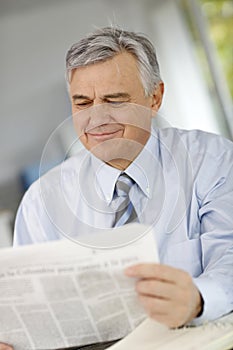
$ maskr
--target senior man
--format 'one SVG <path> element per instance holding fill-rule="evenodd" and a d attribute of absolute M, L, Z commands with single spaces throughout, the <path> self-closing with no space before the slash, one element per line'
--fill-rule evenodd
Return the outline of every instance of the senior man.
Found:
<path fill-rule="evenodd" d="M 42 177 L 42 182 L 34 183 L 24 197 L 17 214 L 14 241 L 15 245 L 29 244 L 63 238 L 62 233 L 71 237 L 133 222 L 147 224 L 154 228 L 160 256 L 160 264 L 137 264 L 124 271 L 129 277 L 138 277 L 136 288 L 139 299 L 150 317 L 171 327 L 178 327 L 188 323 L 199 324 L 206 320 L 211 320 L 230 312 L 233 307 L 233 143 L 219 136 L 199 131 L 188 131 L 171 128 L 152 128 L 152 120 L 161 105 L 164 89 L 154 48 L 148 39 L 136 33 L 108 27 L 96 31 L 73 45 L 67 53 L 66 65 L 74 125 L 78 136 L 85 148 L 76 155 Z"/>

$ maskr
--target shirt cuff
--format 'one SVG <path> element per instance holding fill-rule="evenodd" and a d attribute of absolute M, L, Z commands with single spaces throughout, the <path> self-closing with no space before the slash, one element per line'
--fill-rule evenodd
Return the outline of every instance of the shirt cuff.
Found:
<path fill-rule="evenodd" d="M 198 317 L 194 318 L 188 325 L 193 325 L 195 326 L 200 325 L 208 321 L 213 320 L 220 317 L 225 314 L 231 311 L 229 307 L 228 299 L 224 291 L 217 283 L 207 276 L 202 275 L 197 278 L 193 278 L 194 283 L 198 289 L 204 301 L 203 310 L 202 314 Z"/>

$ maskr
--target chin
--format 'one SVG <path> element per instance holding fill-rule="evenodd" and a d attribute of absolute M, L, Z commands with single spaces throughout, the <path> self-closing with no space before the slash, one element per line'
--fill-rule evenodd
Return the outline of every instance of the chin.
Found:
<path fill-rule="evenodd" d="M 118 164 L 119 162 L 119 168 L 123 164 L 124 169 L 126 164 L 132 162 L 141 151 L 143 149 L 143 145 L 135 141 L 122 138 L 114 138 L 97 144 L 95 144 L 91 147 L 88 147 L 89 151 L 93 154 L 98 158 L 107 163 L 113 166 L 112 164 Z"/>

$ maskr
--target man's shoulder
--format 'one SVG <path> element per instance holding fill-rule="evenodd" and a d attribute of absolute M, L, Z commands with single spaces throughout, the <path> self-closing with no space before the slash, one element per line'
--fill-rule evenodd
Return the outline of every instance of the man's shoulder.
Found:
<path fill-rule="evenodd" d="M 26 199 L 34 201 L 40 197 L 42 192 L 48 196 L 49 195 L 61 189 L 62 184 L 67 184 L 72 185 L 73 181 L 76 181 L 81 167 L 86 156 L 87 156 L 87 151 L 86 153 L 84 149 L 75 155 L 65 160 L 61 163 L 51 169 L 44 174 L 30 186 L 25 195 Z"/>
<path fill-rule="evenodd" d="M 175 147 L 181 143 L 186 149 L 190 151 L 191 154 L 198 152 L 208 153 L 219 152 L 217 153 L 233 152 L 233 142 L 220 135 L 200 130 L 188 130 L 170 127 L 168 128 L 162 128 L 158 130 L 158 136 L 161 142 L 166 143 L 166 145 L 170 145 L 171 147 Z"/>

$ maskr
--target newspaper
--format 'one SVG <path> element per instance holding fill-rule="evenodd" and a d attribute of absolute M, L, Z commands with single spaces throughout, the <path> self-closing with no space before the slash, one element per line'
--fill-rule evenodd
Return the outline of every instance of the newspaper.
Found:
<path fill-rule="evenodd" d="M 145 313 L 138 301 L 135 291 L 135 280 L 125 276 L 123 271 L 125 267 L 140 262 L 156 262 L 158 259 L 153 232 L 149 232 L 133 243 L 116 249 L 94 249 L 82 246 L 66 239 L 60 241 L 44 243 L 16 248 L 1 249 L 0 254 L 0 341 L 8 343 L 14 346 L 15 350 L 53 349 L 85 345 L 98 342 L 119 339 L 127 335 L 146 318 Z M 124 235 L 137 230 L 146 231 L 145 225 L 133 224 L 114 230 L 114 234 Z"/>
<path fill-rule="evenodd" d="M 135 330 L 120 341 L 107 348 L 110 350 L 127 350 L 131 349 L 136 350 L 153 350 L 157 349 L 162 350 L 180 349 L 191 350 L 228 350 L 233 349 L 233 312 L 214 321 L 205 322 L 203 325 L 178 328 L 174 329 L 170 329 L 166 326 L 151 319 L 144 320 Z"/>

